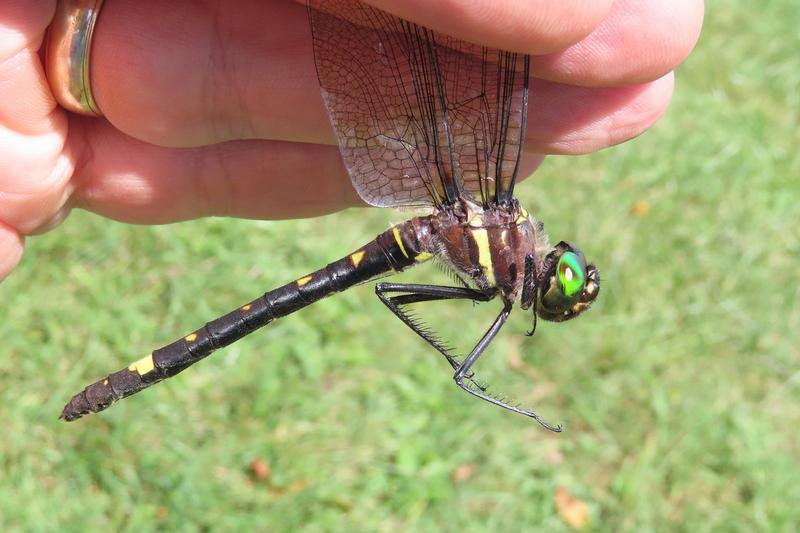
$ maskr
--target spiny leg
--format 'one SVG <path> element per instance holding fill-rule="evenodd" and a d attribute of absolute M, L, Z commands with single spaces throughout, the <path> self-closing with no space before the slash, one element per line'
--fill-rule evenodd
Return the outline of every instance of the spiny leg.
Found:
<path fill-rule="evenodd" d="M 430 301 L 453 299 L 466 299 L 482 302 L 489 301 L 494 297 L 470 288 L 419 284 L 379 283 L 375 289 L 379 298 L 400 320 L 443 355 L 455 371 L 462 365 L 459 361 L 451 355 L 449 349 L 438 339 L 425 329 L 406 312 L 401 307 L 402 305 Z M 470 372 L 463 376 L 481 390 L 486 388 L 472 379 L 474 374 Z M 405 293 L 395 296 L 387 296 L 391 293 Z"/>
<path fill-rule="evenodd" d="M 493 397 L 487 394 L 484 389 L 475 390 L 469 387 L 464 381 L 471 373 L 471 368 L 488 346 L 503 326 L 511 312 L 512 306 L 510 303 L 506 303 L 504 307 L 493 323 L 476 345 L 457 370 L 454 376 L 455 382 L 464 390 L 471 394 L 488 402 L 516 413 L 518 413 L 532 418 L 545 428 L 554 432 L 561 432 L 563 428 L 560 424 L 557 426 L 552 426 L 539 417 L 535 412 L 511 405 L 501 399 Z"/>
<path fill-rule="evenodd" d="M 536 267 L 534 253 L 529 253 L 525 258 L 524 277 L 522 294 L 521 299 L 523 309 L 527 309 L 532 308 L 532 327 L 530 331 L 525 334 L 532 337 L 536 330 L 537 322 L 538 292 L 538 275 L 536 271 Z"/>

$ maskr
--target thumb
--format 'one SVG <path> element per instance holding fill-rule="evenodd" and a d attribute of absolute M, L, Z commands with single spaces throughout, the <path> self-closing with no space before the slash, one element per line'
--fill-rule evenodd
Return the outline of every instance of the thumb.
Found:
<path fill-rule="evenodd" d="M 66 114 L 57 107 L 46 80 L 38 51 L 42 44 L 46 28 L 54 13 L 55 2 L 42 0 L 3 0 L 0 4 L 0 279 L 4 278 L 18 262 L 22 254 L 23 236 L 48 223 L 58 212 L 65 203 L 69 193 L 69 181 L 75 166 L 66 154 L 67 126 Z"/>

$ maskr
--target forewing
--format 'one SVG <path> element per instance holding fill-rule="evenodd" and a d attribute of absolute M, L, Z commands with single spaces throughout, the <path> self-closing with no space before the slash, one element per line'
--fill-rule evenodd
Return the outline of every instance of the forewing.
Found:
<path fill-rule="evenodd" d="M 426 29 L 353 0 L 311 0 L 309 11 L 317 70 L 324 100 L 345 162 L 356 190 L 365 201 L 376 206 L 429 205 L 439 206 L 456 201 L 461 196 L 470 196 L 484 204 L 511 197 L 521 150 L 527 103 L 528 56 L 478 46 Z"/>

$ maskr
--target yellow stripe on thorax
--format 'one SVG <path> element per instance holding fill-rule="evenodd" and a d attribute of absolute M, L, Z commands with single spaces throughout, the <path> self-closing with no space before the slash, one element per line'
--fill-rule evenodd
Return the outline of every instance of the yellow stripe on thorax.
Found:
<path fill-rule="evenodd" d="M 128 370 L 137 372 L 140 375 L 144 375 L 154 370 L 154 365 L 153 356 L 154 355 L 150 354 L 129 365 Z"/>
<path fill-rule="evenodd" d="M 494 274 L 487 230 L 484 228 L 476 228 L 471 231 L 478 249 L 478 261 L 483 270 L 490 288 L 496 285 L 496 279 Z"/>
<path fill-rule="evenodd" d="M 484 220 L 482 215 L 480 214 L 474 214 L 469 218 L 468 223 L 471 227 L 479 228 L 483 226 Z"/>
<path fill-rule="evenodd" d="M 409 256 L 406 250 L 400 234 L 399 230 L 397 226 L 394 226 L 392 229 L 395 239 L 398 244 L 403 255 L 407 258 L 409 258 Z"/>

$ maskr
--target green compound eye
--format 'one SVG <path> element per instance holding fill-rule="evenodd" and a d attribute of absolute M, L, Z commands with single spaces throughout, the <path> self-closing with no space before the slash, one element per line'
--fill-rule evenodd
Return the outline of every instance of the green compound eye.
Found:
<path fill-rule="evenodd" d="M 583 290 L 585 282 L 585 265 L 579 256 L 572 252 L 565 252 L 560 258 L 557 267 L 557 274 L 559 285 L 564 295 L 569 298 L 574 296 Z"/>

